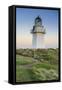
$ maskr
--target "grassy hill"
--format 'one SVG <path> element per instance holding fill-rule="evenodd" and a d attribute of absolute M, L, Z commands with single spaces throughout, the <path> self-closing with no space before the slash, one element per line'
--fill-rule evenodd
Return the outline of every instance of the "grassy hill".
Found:
<path fill-rule="evenodd" d="M 51 80 L 57 80 L 58 78 L 58 61 L 59 63 L 58 54 L 58 49 L 54 49 L 50 48 L 51 49 L 17 49 L 16 52 L 16 82 L 21 82 L 36 81 Z"/>

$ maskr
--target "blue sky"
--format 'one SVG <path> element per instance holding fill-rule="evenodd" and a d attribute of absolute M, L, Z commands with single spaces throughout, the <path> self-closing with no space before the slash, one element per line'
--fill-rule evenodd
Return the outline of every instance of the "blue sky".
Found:
<path fill-rule="evenodd" d="M 32 46 L 32 34 L 30 33 L 33 27 L 35 18 L 38 16 L 40 16 L 42 19 L 42 23 L 45 29 L 46 29 L 45 40 L 45 47 L 48 48 L 57 48 L 58 46 L 58 10 L 53 10 L 39 9 L 35 9 L 21 8 L 16 8 L 16 48 L 31 48 Z"/>

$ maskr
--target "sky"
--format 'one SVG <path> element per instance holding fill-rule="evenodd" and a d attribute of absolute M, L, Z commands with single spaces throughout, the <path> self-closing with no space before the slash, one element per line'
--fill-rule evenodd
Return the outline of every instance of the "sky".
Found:
<path fill-rule="evenodd" d="M 16 8 L 16 48 L 32 48 L 32 37 L 31 30 L 32 30 L 34 25 L 34 21 L 37 16 L 40 16 L 42 20 L 42 23 L 46 31 L 45 38 L 45 48 L 58 48 L 58 18 L 59 14 L 58 16 L 58 10 L 54 10 L 40 9 L 36 9 L 22 8 Z"/>

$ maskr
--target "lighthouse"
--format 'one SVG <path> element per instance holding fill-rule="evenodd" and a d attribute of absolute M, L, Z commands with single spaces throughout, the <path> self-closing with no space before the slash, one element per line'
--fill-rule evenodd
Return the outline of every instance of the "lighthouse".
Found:
<path fill-rule="evenodd" d="M 32 34 L 32 48 L 36 48 L 34 49 L 41 48 L 45 48 L 45 41 L 44 43 L 45 37 L 45 33 L 46 35 L 44 27 L 42 24 L 42 20 L 38 15 L 35 19 L 35 23 L 31 32 Z"/>

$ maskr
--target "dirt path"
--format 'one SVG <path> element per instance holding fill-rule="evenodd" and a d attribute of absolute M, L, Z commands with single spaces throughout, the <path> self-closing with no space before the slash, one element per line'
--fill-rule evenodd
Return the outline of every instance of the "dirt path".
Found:
<path fill-rule="evenodd" d="M 34 63 L 22 65 L 16 65 L 21 68 L 21 67 L 26 68 L 32 68 L 33 66 L 34 65 L 38 63 L 37 61 L 32 62 Z"/>

